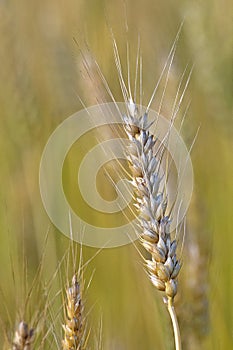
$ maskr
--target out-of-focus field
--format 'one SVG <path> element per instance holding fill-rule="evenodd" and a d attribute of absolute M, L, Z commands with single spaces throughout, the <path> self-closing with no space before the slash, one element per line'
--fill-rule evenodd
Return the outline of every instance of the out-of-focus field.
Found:
<path fill-rule="evenodd" d="M 233 32 L 230 13 L 233 9 L 230 1 L 160 1 L 127 1 L 126 12 L 124 2 L 110 1 L 32 1 L 0 0 L 0 162 L 1 166 L 0 227 L 0 315 L 1 323 L 0 348 L 5 341 L 5 332 L 10 337 L 24 310 L 25 297 L 34 277 L 44 250 L 45 254 L 40 280 L 43 285 L 54 275 L 51 296 L 60 290 L 59 277 L 63 278 L 61 271 L 55 273 L 70 241 L 52 226 L 42 204 L 39 188 L 39 166 L 43 148 L 54 129 L 69 116 L 82 108 L 78 94 L 87 106 L 96 103 L 97 92 L 83 68 L 81 52 L 73 39 L 75 37 L 84 51 L 87 42 L 96 58 L 117 101 L 122 101 L 115 67 L 109 26 L 113 30 L 123 62 L 126 68 L 126 42 L 128 37 L 133 58 L 136 56 L 139 32 L 143 59 L 144 93 L 143 101 L 147 102 L 154 87 L 180 23 L 185 19 L 171 76 L 170 86 L 162 113 L 169 117 L 170 103 L 180 77 L 187 63 L 195 64 L 186 98 L 191 101 L 183 132 L 184 138 L 190 146 L 199 125 L 200 129 L 192 154 L 192 159 L 195 175 L 194 193 L 187 225 L 186 241 L 198 246 L 199 258 L 189 259 L 188 248 L 183 251 L 184 266 L 181 273 L 181 284 L 182 294 L 178 301 L 180 305 L 181 331 L 185 340 L 185 349 L 222 350 L 230 349 L 233 342 L 233 261 L 232 256 L 233 236 L 232 232 L 233 190 L 232 54 Z M 95 272 L 86 296 L 91 330 L 90 343 L 98 331 L 99 319 L 103 322 L 103 349 L 132 350 L 173 349 L 172 332 L 167 312 L 160 295 L 151 286 L 142 268 L 141 259 L 133 245 L 123 247 L 102 250 L 89 264 L 86 273 L 86 280 Z M 46 330 L 52 318 L 54 323 L 47 336 L 60 340 L 62 332 L 58 315 L 62 300 L 59 296 L 45 317 Z M 27 305 L 26 319 L 30 324 L 40 299 L 47 298 L 45 286 L 38 292 L 33 292 Z M 84 261 L 95 255 L 97 249 L 83 247 Z M 51 340 L 43 347 L 57 349 L 58 345 Z M 200 283 L 198 291 L 192 296 L 192 284 Z M 186 261 L 192 264 L 189 274 L 185 268 Z M 128 19 L 128 32 L 126 35 L 125 20 L 126 15 Z M 45 250 L 44 241 L 48 230 L 48 242 Z M 151 108 L 158 108 L 156 99 Z M 43 326 L 37 332 L 43 332 Z"/>

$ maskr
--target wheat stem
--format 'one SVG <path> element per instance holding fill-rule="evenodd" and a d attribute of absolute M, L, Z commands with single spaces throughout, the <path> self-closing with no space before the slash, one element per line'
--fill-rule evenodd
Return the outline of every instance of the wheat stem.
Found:
<path fill-rule="evenodd" d="M 175 343 L 175 348 L 176 350 L 180 350 L 182 349 L 181 344 L 181 340 L 179 326 L 175 310 L 173 303 L 173 299 L 172 298 L 168 298 L 167 305 L 168 311 L 171 318 L 173 328 Z"/>

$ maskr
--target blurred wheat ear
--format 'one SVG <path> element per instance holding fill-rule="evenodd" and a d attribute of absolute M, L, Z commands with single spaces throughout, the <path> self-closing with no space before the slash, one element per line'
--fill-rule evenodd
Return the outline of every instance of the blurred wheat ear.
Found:
<path fill-rule="evenodd" d="M 32 346 L 34 335 L 34 329 L 30 329 L 28 326 L 28 324 L 22 321 L 21 321 L 18 326 L 17 330 L 15 331 L 15 335 L 13 343 L 12 350 L 31 350 L 33 349 Z"/>

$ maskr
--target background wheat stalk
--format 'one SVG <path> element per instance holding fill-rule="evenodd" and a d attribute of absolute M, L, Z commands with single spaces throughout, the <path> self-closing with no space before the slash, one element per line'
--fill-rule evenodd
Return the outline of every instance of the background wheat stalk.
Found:
<path fill-rule="evenodd" d="M 181 344 L 179 328 L 173 303 L 174 298 L 177 292 L 177 278 L 181 266 L 176 254 L 177 248 L 176 238 L 172 238 L 170 231 L 171 215 L 167 210 L 168 200 L 165 189 L 166 184 L 160 189 L 161 179 L 159 175 L 159 171 L 163 155 L 163 148 L 158 146 L 155 150 L 156 140 L 149 130 L 150 125 L 147 113 L 140 115 L 137 107 L 131 100 L 128 105 L 128 115 L 124 115 L 125 129 L 130 141 L 130 145 L 127 152 L 133 179 L 132 183 L 135 189 L 136 201 L 136 206 L 139 211 L 139 234 L 140 240 L 144 248 L 150 253 L 151 259 L 145 261 L 146 267 L 151 281 L 156 288 L 165 293 L 164 301 L 167 305 L 168 309 L 173 325 L 176 349 L 181 349 Z"/>

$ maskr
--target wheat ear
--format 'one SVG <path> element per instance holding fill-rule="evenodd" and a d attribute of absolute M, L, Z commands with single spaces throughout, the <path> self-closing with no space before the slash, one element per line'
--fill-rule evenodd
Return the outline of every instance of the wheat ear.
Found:
<path fill-rule="evenodd" d="M 72 283 L 70 287 L 66 291 L 67 298 L 66 307 L 66 321 L 63 326 L 64 332 L 64 339 L 62 342 L 63 350 L 80 350 L 84 349 L 83 338 L 83 306 L 80 287 L 76 274 L 72 277 Z"/>
<path fill-rule="evenodd" d="M 139 234 L 140 240 L 144 248 L 150 253 L 151 259 L 145 261 L 147 270 L 151 281 L 156 288 L 165 293 L 164 300 L 166 304 L 172 321 L 176 346 L 176 350 L 181 350 L 181 345 L 179 328 L 173 303 L 174 298 L 177 292 L 177 278 L 181 266 L 176 254 L 177 248 L 177 244 L 176 239 L 172 239 L 170 228 L 171 218 L 167 211 L 167 196 L 164 189 L 160 189 L 161 180 L 159 176 L 159 168 L 161 164 L 161 159 L 155 149 L 156 140 L 149 130 L 151 123 L 149 123 L 147 112 L 140 116 L 136 104 L 131 100 L 128 104 L 128 113 L 124 116 L 125 128 L 127 134 L 130 142 L 127 152 L 127 157 L 129 161 L 133 180 L 132 182 L 135 189 L 136 201 L 136 206 L 139 211 Z"/>
<path fill-rule="evenodd" d="M 22 322 L 19 323 L 17 330 L 16 330 L 12 349 L 15 350 L 32 350 L 32 345 L 34 333 L 34 331 L 33 329 L 29 329 L 28 324 L 22 321 Z"/>

